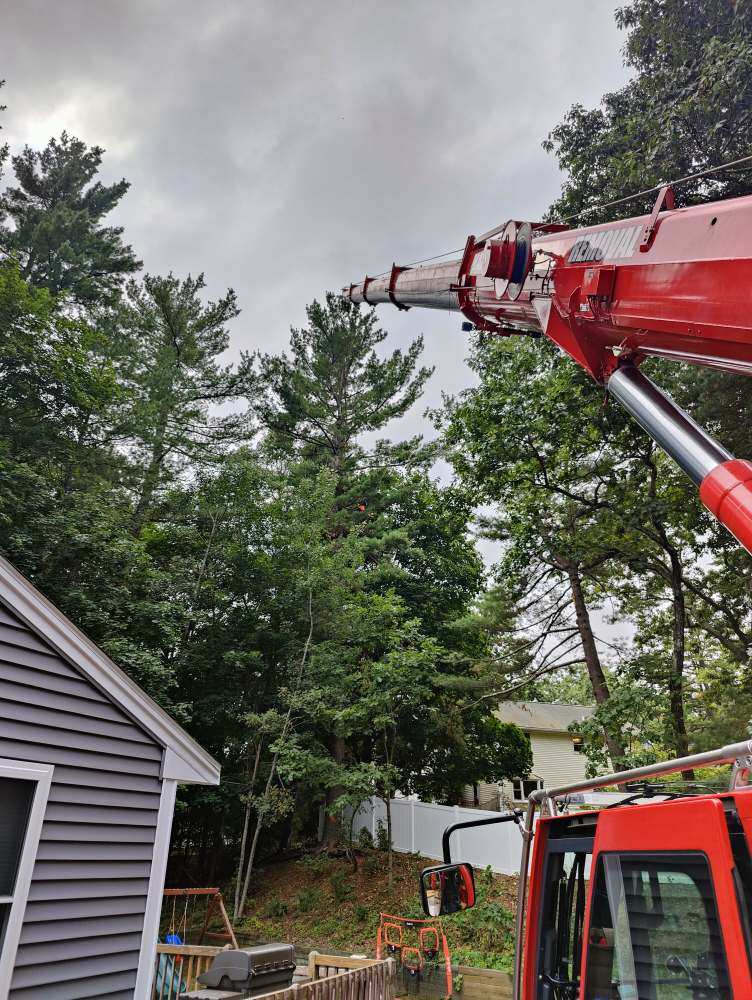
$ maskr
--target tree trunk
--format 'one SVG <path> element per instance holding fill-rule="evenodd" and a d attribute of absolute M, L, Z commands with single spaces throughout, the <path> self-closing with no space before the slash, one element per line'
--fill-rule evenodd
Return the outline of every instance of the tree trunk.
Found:
<path fill-rule="evenodd" d="M 390 891 L 393 889 L 393 857 L 392 834 L 392 821 L 391 798 L 391 794 L 389 789 L 387 789 L 384 801 L 385 803 L 387 826 L 387 839 L 388 843 L 387 847 L 388 857 L 388 887 Z"/>
<path fill-rule="evenodd" d="M 235 919 L 239 918 L 239 908 L 243 873 L 245 862 L 248 835 L 252 810 L 252 796 L 258 772 L 263 742 L 260 738 L 256 750 L 253 769 L 249 784 L 244 814 L 244 819 L 235 889 L 233 911 Z"/>
<path fill-rule="evenodd" d="M 573 564 L 568 564 L 566 568 L 576 615 L 577 626 L 594 697 L 597 705 L 606 704 L 610 698 L 610 693 L 594 637 L 580 577 L 579 568 Z M 618 738 L 604 731 L 607 749 L 613 766 L 617 768 L 625 756 L 624 746 Z"/>
<path fill-rule="evenodd" d="M 334 849 L 342 842 L 342 830 L 341 817 L 331 811 L 334 803 L 346 791 L 342 785 L 336 785 L 327 790 L 326 803 L 325 825 L 323 842 L 326 849 Z M 339 736 L 335 736 L 332 743 L 331 752 L 336 765 L 341 766 L 345 760 L 346 746 L 344 739 Z"/>
<path fill-rule="evenodd" d="M 235 920 L 238 920 L 240 916 L 239 907 L 247 843 L 248 834 L 252 809 L 250 795 L 245 806 L 243 828 L 240 849 L 240 854 L 237 871 L 233 905 L 233 915 Z"/>
<path fill-rule="evenodd" d="M 674 751 L 679 758 L 688 755 L 688 741 L 684 708 L 684 684 L 686 613 L 683 579 L 683 569 L 679 553 L 670 540 L 663 523 L 655 514 L 651 519 L 657 535 L 657 540 L 669 558 L 673 616 L 672 627 L 672 654 L 671 671 L 668 681 L 669 706 L 674 740 Z M 650 496 L 654 499 L 657 495 L 658 470 L 654 461 L 648 461 L 650 480 Z M 694 780 L 695 776 L 693 769 L 687 769 L 681 773 L 685 780 Z M 663 572 L 659 575 L 665 578 Z"/>
<path fill-rule="evenodd" d="M 665 544 L 671 563 L 671 582 L 673 615 L 672 630 L 672 654 L 671 671 L 668 684 L 669 704 L 674 740 L 674 750 L 677 757 L 687 756 L 689 752 L 689 744 L 684 707 L 684 677 L 685 655 L 686 617 L 685 599 L 682 580 L 683 572 L 678 553 L 672 546 Z M 692 781 L 696 778 L 692 768 L 682 771 L 682 777 L 686 780 Z"/>

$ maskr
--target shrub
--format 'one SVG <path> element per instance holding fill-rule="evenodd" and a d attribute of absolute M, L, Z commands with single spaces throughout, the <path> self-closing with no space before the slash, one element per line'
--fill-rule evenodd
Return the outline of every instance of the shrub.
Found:
<path fill-rule="evenodd" d="M 361 923 L 365 922 L 368 918 L 371 912 L 368 906 L 361 904 L 355 904 L 354 909 L 354 916 L 357 921 Z"/>
<path fill-rule="evenodd" d="M 288 912 L 288 903 L 281 899 L 275 898 L 270 900 L 265 909 L 265 915 L 272 919 L 280 919 L 286 916 Z"/>
<path fill-rule="evenodd" d="M 357 838 L 357 845 L 360 850 L 365 851 L 373 849 L 374 843 L 372 835 L 369 829 L 365 827 L 360 829 Z"/>
<path fill-rule="evenodd" d="M 353 891 L 352 885 L 347 879 L 345 871 L 337 871 L 331 876 L 330 880 L 334 901 L 336 905 L 340 905 L 348 900 L 352 897 Z"/>
<path fill-rule="evenodd" d="M 297 897 L 297 907 L 300 913 L 307 913 L 321 908 L 323 901 L 323 896 L 320 890 L 315 888 L 309 887 L 301 890 Z"/>
<path fill-rule="evenodd" d="M 364 873 L 370 876 L 375 876 L 382 872 L 383 868 L 382 863 L 377 854 L 372 853 L 366 856 L 363 865 L 363 869 Z"/>
<path fill-rule="evenodd" d="M 384 821 L 379 820 L 377 828 L 376 844 L 379 851 L 389 851 L 390 845 L 387 828 L 383 822 Z"/>
<path fill-rule="evenodd" d="M 318 879 L 324 874 L 328 865 L 328 857 L 323 854 L 317 854 L 315 855 L 308 855 L 303 857 L 300 862 L 306 872 L 311 878 Z"/>

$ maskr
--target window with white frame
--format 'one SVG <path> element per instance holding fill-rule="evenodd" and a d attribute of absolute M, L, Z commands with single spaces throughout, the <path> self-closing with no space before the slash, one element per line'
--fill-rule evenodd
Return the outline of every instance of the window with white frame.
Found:
<path fill-rule="evenodd" d="M 526 801 L 532 792 L 543 789 L 543 783 L 542 779 L 531 777 L 525 778 L 517 778 L 512 780 L 513 795 L 514 801 Z"/>
<path fill-rule="evenodd" d="M 54 768 L 50 765 L 0 759 L 0 997 L 6 996 L 10 985 L 41 830 Z"/>

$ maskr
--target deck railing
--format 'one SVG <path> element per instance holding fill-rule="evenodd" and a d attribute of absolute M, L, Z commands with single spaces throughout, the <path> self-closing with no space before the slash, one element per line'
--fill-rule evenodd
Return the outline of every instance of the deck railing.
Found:
<path fill-rule="evenodd" d="M 392 960 L 369 963 L 358 968 L 351 968 L 333 975 L 298 984 L 273 994 L 266 1000 L 394 1000 L 394 964 Z"/>
<path fill-rule="evenodd" d="M 311 980 L 316 980 L 331 977 L 349 971 L 373 966 L 379 964 L 378 960 L 351 956 L 335 955 L 313 951 L 309 953 L 308 970 L 308 975 Z"/>
<path fill-rule="evenodd" d="M 393 1000 L 395 971 L 393 962 L 322 954 L 314 951 L 309 955 L 308 970 L 310 982 L 297 983 L 288 988 L 269 994 L 264 1000 Z M 153 1000 L 177 1000 L 181 992 L 198 989 L 197 977 L 208 968 L 212 960 L 222 949 L 218 947 L 193 945 L 177 945 L 158 943 L 157 948 L 157 970 Z"/>
<path fill-rule="evenodd" d="M 181 992 L 198 989 L 197 977 L 208 969 L 213 959 L 222 949 L 216 946 L 190 945 L 180 945 L 157 943 L 157 959 L 154 992 L 154 1000 L 177 1000 Z"/>

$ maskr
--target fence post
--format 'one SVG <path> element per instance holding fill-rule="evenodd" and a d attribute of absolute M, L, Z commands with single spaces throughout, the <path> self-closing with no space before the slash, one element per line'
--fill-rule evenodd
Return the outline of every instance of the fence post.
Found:
<path fill-rule="evenodd" d="M 462 831 L 458 830 L 455 835 L 456 839 L 456 848 L 455 857 L 461 859 L 463 858 L 462 847 Z M 456 823 L 460 822 L 460 811 L 459 806 L 455 804 L 454 807 L 454 822 Z"/>
<path fill-rule="evenodd" d="M 370 801 L 371 811 L 371 833 L 374 844 L 376 843 L 376 797 L 372 796 Z"/>
<path fill-rule="evenodd" d="M 415 841 L 415 799 L 411 797 L 410 802 L 411 837 L 411 853 L 415 853 L 416 848 Z"/>

